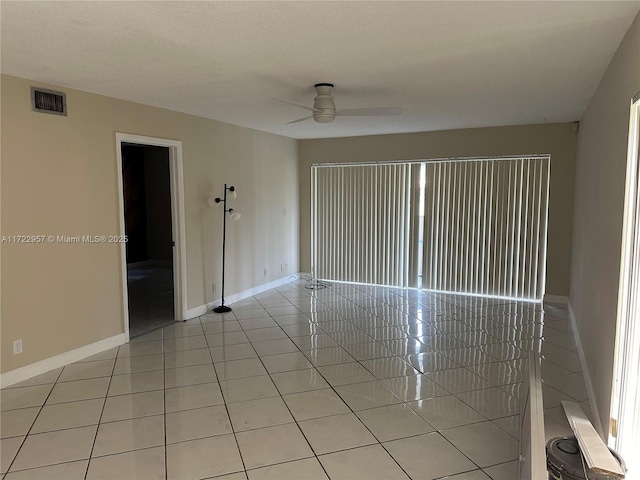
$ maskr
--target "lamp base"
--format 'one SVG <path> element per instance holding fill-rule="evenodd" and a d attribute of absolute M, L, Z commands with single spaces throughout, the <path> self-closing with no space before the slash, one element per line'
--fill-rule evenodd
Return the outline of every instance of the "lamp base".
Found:
<path fill-rule="evenodd" d="M 225 305 L 221 305 L 219 306 L 214 308 L 213 311 L 217 313 L 224 313 L 232 311 L 231 307 Z"/>

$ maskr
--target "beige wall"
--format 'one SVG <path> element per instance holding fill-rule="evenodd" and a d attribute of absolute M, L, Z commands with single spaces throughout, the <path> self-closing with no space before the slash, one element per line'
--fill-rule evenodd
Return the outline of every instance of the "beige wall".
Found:
<path fill-rule="evenodd" d="M 576 146 L 576 135 L 572 130 L 572 124 L 566 123 L 432 132 L 329 139 L 300 140 L 300 256 L 301 270 L 310 272 L 310 166 L 315 163 L 429 159 L 455 157 L 551 154 L 551 169 L 547 284 L 546 293 L 556 295 L 568 295 L 572 233 L 573 200 Z"/>
<path fill-rule="evenodd" d="M 298 173 L 297 141 L 176 112 L 6 76 L 1 77 L 2 166 L 1 177 L 1 235 L 111 235 L 119 233 L 115 132 L 122 132 L 183 141 L 188 307 L 193 308 L 215 299 L 210 284 L 220 281 L 222 211 L 206 206 L 209 193 L 222 194 L 224 182 L 236 185 L 238 196 L 232 206 L 243 214 L 241 221 L 230 226 L 227 256 L 227 296 L 298 271 Z M 1 371 L 6 372 L 123 332 L 119 245 L 2 244 Z M 41 114 L 30 111 L 30 84 L 67 91 L 68 117 Z M 23 339 L 24 353 L 12 356 L 12 339 Z M 280 263 L 288 263 L 290 272 L 280 273 Z"/>
<path fill-rule="evenodd" d="M 593 383 L 599 415 L 606 432 L 609 421 L 610 399 L 612 379 L 621 245 L 630 101 L 633 96 L 640 91 L 640 16 L 637 16 L 608 67 L 582 118 L 578 141 L 573 249 L 570 298 L 584 350 L 589 374 Z"/>

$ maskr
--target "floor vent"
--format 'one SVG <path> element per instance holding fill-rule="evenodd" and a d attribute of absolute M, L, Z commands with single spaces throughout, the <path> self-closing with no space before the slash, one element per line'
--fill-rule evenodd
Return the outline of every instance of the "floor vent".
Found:
<path fill-rule="evenodd" d="M 67 116 L 66 94 L 62 92 L 54 91 L 35 87 L 31 87 L 31 91 L 32 109 L 37 112 Z"/>

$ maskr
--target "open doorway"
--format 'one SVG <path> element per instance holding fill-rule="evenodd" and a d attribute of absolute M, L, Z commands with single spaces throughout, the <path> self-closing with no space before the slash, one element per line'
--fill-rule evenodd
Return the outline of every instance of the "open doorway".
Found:
<path fill-rule="evenodd" d="M 122 243 L 120 251 L 121 263 L 123 328 L 127 339 L 141 335 L 174 321 L 181 321 L 187 318 L 185 303 L 186 297 L 186 270 L 183 178 L 182 169 L 182 145 L 180 141 L 120 133 L 116 133 L 116 145 L 119 191 L 119 208 L 120 234 L 128 237 L 128 243 Z"/>
<path fill-rule="evenodd" d="M 165 147 L 130 143 L 123 143 L 121 147 L 125 227 L 125 232 L 128 240 L 126 244 L 127 281 L 130 337 L 138 336 L 170 323 L 174 320 L 173 247 L 169 158 L 169 148 Z"/>

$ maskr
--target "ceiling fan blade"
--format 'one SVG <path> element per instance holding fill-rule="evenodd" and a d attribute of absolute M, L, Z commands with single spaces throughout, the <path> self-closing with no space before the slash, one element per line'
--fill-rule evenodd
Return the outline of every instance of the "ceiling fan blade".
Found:
<path fill-rule="evenodd" d="M 272 97 L 272 99 L 278 101 L 294 105 L 307 110 L 314 112 L 319 112 L 321 111 L 317 109 L 291 100 Z"/>
<path fill-rule="evenodd" d="M 309 119 L 313 118 L 313 116 L 308 116 L 292 121 L 285 123 L 288 124 L 292 124 L 297 123 L 308 120 Z"/>
<path fill-rule="evenodd" d="M 399 115 L 403 112 L 401 107 L 372 107 L 370 108 L 362 108 L 348 109 L 338 110 L 336 113 L 337 116 L 378 116 Z"/>

